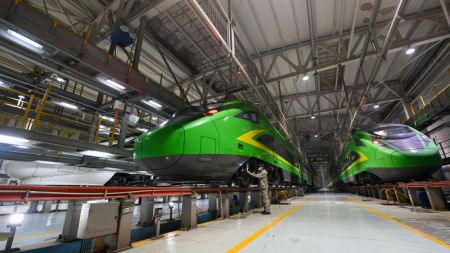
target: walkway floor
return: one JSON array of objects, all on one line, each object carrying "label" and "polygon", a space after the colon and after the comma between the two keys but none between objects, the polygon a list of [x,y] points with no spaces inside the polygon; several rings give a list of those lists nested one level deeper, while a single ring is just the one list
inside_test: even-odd
[{"label": "walkway floor", "polygon": [[[130,253],[157,252],[181,252],[185,253],[218,252],[301,252],[315,253],[320,252],[333,252],[358,253],[362,252],[423,253],[427,252],[440,253],[450,253],[450,217],[448,212],[432,213],[426,213],[396,206],[382,206],[379,200],[366,201],[354,195],[344,194],[313,194],[301,199],[295,200],[289,205],[281,205],[273,206],[272,215],[266,216],[258,214],[251,214],[245,217],[235,216],[230,219],[214,221],[201,225],[196,229],[189,231],[178,231],[167,234],[164,238],[157,240],[146,240],[133,244],[134,248],[126,251]],[[422,226],[429,221],[435,222],[439,226]]]}]

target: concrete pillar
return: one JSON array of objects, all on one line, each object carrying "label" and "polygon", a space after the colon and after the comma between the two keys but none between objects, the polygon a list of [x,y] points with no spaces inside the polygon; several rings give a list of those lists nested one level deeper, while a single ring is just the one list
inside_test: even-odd
[{"label": "concrete pillar", "polygon": [[288,189],[289,196],[290,198],[294,196],[295,194],[295,189],[291,188]]},{"label": "concrete pillar", "polygon": [[148,226],[153,225],[154,221],[153,219],[154,213],[154,197],[142,197],[141,200],[140,213],[138,225],[141,226]]},{"label": "concrete pillar", "polygon": [[[128,124],[130,117],[131,114],[127,113],[126,112],[122,118],[118,140],[118,147],[120,148],[124,148],[125,144],[125,139],[127,131]],[[127,103],[126,107],[130,106]]]},{"label": "concrete pillar", "polygon": [[441,192],[441,189],[437,188],[430,188],[426,187],[425,189],[432,208],[434,210],[447,210],[446,204],[445,203],[443,199],[443,196]]},{"label": "concrete pillar", "polygon": [[299,195],[300,197],[304,197],[304,189],[303,188],[299,188],[298,191],[299,191]]},{"label": "concrete pillar", "polygon": [[416,189],[413,189],[407,188],[408,196],[410,200],[411,205],[414,206],[420,206],[420,202],[418,198],[417,197],[416,193]]},{"label": "concrete pillar", "polygon": [[234,198],[235,193],[232,193],[228,194],[228,195],[230,207],[229,209],[230,209],[229,211],[230,215],[234,215],[235,214],[235,210],[236,204]]},{"label": "concrete pillar", "polygon": [[230,212],[230,204],[229,199],[230,201],[229,195],[231,194],[220,194],[219,199],[220,206],[219,204],[220,210],[220,217],[226,219],[227,217],[228,219],[230,215],[229,210]]},{"label": "concrete pillar", "polygon": [[208,207],[208,211],[214,219],[215,218],[216,218],[218,214],[217,199],[217,194],[215,193],[209,193],[208,195],[207,193],[209,205]]},{"label": "concrete pillar", "polygon": [[39,201],[31,201],[30,204],[28,211],[28,213],[37,213],[38,211],[38,209]]},{"label": "concrete pillar", "polygon": [[372,193],[372,197],[374,198],[378,198],[378,196],[379,198],[378,193],[375,188],[372,187],[371,189]]},{"label": "concrete pillar", "polygon": [[50,213],[51,211],[52,205],[52,201],[44,201],[43,203],[43,207],[42,212],[45,213]]},{"label": "concrete pillar", "polygon": [[248,193],[246,190],[245,192],[241,192],[239,193],[240,199],[240,212],[243,213],[247,213],[248,211]]},{"label": "concrete pillar", "polygon": [[77,238],[77,234],[82,206],[84,202],[85,201],[69,201],[68,205],[68,209],[66,213],[62,234],[61,234],[59,239],[62,241],[69,241],[76,240]]},{"label": "concrete pillar", "polygon": [[197,227],[197,223],[196,204],[196,196],[194,195],[190,195],[188,196],[183,196],[182,213],[182,227],[188,229],[193,229]]},{"label": "concrete pillar", "polygon": [[262,204],[261,199],[261,195],[260,191],[254,191],[250,192],[252,206],[254,206],[254,208],[259,209],[257,208],[261,208]]}]

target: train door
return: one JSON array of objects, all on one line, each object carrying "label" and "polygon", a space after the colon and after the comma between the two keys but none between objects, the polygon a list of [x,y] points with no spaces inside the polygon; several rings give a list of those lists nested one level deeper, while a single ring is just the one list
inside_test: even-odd
[{"label": "train door", "polygon": [[209,163],[214,159],[216,154],[217,154],[216,145],[216,139],[214,138],[209,137],[205,136],[201,136],[200,139],[200,153],[198,158],[200,162],[205,162]]}]

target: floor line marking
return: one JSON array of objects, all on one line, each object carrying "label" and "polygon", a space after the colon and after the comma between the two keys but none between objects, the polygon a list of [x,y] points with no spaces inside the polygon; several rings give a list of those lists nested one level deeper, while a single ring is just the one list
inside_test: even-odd
[{"label": "floor line marking", "polygon": [[403,227],[404,228],[409,230],[428,239],[445,247],[449,249],[450,249],[450,245],[443,241],[426,233],[416,229],[408,225],[403,223],[392,217],[386,214],[374,209],[367,206],[352,198],[348,197],[345,197],[350,200],[357,205],[366,209],[373,213],[374,213],[386,219]]},{"label": "floor line marking", "polygon": [[238,252],[241,250],[260,236],[272,227],[289,216],[302,207],[309,201],[314,197],[309,197],[279,217],[275,220],[265,226],[245,239],[240,242],[232,248],[226,251],[228,253],[233,253]]}]

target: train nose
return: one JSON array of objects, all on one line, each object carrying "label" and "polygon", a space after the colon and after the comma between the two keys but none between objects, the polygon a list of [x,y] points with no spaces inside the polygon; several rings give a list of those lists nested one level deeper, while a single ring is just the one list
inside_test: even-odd
[{"label": "train nose", "polygon": [[168,127],[166,128],[161,128],[145,133],[139,137],[135,144],[134,156],[137,164],[142,168],[157,173],[162,170],[165,170],[175,165],[184,153],[184,129],[181,127]]}]

